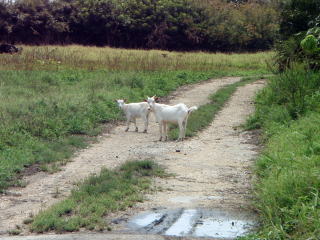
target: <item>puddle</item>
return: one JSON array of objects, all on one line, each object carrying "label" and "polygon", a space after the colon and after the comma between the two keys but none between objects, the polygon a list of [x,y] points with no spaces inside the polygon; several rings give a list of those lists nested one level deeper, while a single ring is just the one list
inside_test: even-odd
[{"label": "puddle", "polygon": [[129,221],[128,226],[131,230],[138,232],[154,234],[159,234],[168,236],[193,237],[202,237],[220,239],[233,239],[247,234],[257,225],[252,214],[246,213],[233,213],[219,210],[197,209],[187,209],[179,208],[181,209],[167,210],[161,210],[150,212],[146,212],[138,215]]},{"label": "puddle", "polygon": [[137,226],[141,226],[143,227],[148,225],[156,221],[160,221],[158,220],[164,215],[160,213],[146,213],[135,220],[135,224],[139,225]]},{"label": "puddle", "polygon": [[255,225],[254,221],[240,215],[236,216],[232,216],[232,215],[221,212],[216,212],[214,213],[219,216],[209,217],[203,217],[199,222],[193,233],[193,236],[198,237],[212,237],[226,239],[232,239],[237,237],[246,235]]},{"label": "puddle", "polygon": [[177,221],[173,223],[170,227],[164,234],[164,235],[175,236],[187,236],[191,231],[193,227],[193,219],[195,218],[197,211],[198,210],[192,209],[186,209],[188,210],[184,210],[182,214],[177,220]]}]

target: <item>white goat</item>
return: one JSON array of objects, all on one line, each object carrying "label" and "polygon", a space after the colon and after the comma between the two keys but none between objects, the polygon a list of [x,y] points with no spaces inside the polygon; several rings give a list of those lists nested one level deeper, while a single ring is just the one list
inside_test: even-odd
[{"label": "white goat", "polygon": [[[159,124],[160,136],[160,140],[158,141],[161,141],[163,136],[163,132],[164,132],[164,140],[166,141],[168,137],[167,134],[167,123],[178,123],[179,127],[179,136],[178,140],[183,140],[185,137],[186,130],[188,117],[189,117],[190,113],[198,109],[196,108],[198,107],[194,106],[189,108],[184,104],[182,103],[172,106],[156,103],[156,99],[154,95],[153,97],[149,98],[148,96],[147,101],[151,109],[154,113],[157,121]],[[163,131],[162,130],[163,127]]]},{"label": "white goat", "polygon": [[119,107],[119,108],[123,110],[126,116],[127,122],[126,120],[127,127],[125,131],[127,132],[129,130],[130,122],[133,122],[135,125],[135,131],[138,132],[138,128],[136,124],[136,118],[142,118],[144,122],[144,126],[145,128],[143,132],[147,134],[148,123],[150,111],[150,108],[147,102],[133,103],[126,104],[125,101],[127,100],[119,99],[117,100],[116,100]]}]

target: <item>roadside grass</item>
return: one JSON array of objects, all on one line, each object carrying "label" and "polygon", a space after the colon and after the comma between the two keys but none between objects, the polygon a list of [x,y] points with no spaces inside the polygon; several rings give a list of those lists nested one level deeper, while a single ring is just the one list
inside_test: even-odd
[{"label": "roadside grass", "polygon": [[[258,79],[262,79],[263,76],[259,77],[247,77],[240,80],[240,81],[223,87],[209,97],[210,101],[209,103],[201,106],[194,112],[189,116],[187,126],[186,137],[192,137],[196,135],[198,131],[200,131],[207,127],[213,120],[215,116],[222,108],[236,90],[239,87],[252,82]],[[177,125],[170,125],[169,132],[169,138],[173,140],[178,139],[179,133],[179,129]]]},{"label": "roadside grass", "polygon": [[227,76],[244,76],[268,73],[267,62],[273,57],[273,52],[264,52],[245,54],[223,54],[170,52],[153,50],[149,51],[75,46],[25,46],[21,54],[10,55],[0,54],[0,185],[0,192],[13,185],[23,186],[26,184],[18,179],[26,171],[35,164],[45,171],[54,172],[59,170],[59,165],[66,163],[76,149],[82,148],[103,130],[103,124],[124,119],[121,114],[113,99],[126,98],[131,102],[140,101],[148,95],[166,96],[181,85],[189,84],[216,77]]},{"label": "roadside grass", "polygon": [[256,199],[255,206],[260,216],[261,223],[257,233],[242,239],[320,239],[320,203],[319,199],[320,181],[320,100],[319,81],[320,73],[311,71],[295,66],[294,68],[271,79],[266,87],[256,96],[256,113],[248,120],[247,128],[262,128],[266,147],[256,162],[255,167],[255,173],[257,177],[254,189]]},{"label": "roadside grass", "polygon": [[205,80],[219,74],[211,72],[174,71],[170,72],[115,72],[103,71],[65,70],[63,71],[0,71],[0,154],[0,192],[12,185],[20,185],[19,176],[29,167],[35,164],[40,165],[42,170],[58,171],[59,166],[51,164],[59,160],[63,165],[77,148],[82,148],[95,136],[103,130],[103,124],[123,119],[122,114],[115,104],[114,99],[121,98],[126,98],[131,102],[140,101],[148,95],[156,94],[164,97],[179,86]]},{"label": "roadside grass", "polygon": [[118,168],[114,170],[103,169],[98,176],[92,176],[80,183],[77,189],[73,190],[71,196],[64,200],[41,212],[31,220],[28,221],[31,231],[39,233],[54,231],[58,233],[76,231],[83,229],[101,231],[106,229],[111,230],[105,218],[109,213],[126,209],[133,206],[137,202],[143,201],[143,193],[150,191],[152,177],[168,177],[164,169],[151,160],[142,160],[140,161],[128,161]]},{"label": "roadside grass", "polygon": [[10,55],[4,54],[0,54],[0,70],[59,70],[70,69],[95,70],[137,71],[164,71],[181,70],[204,71],[210,71],[214,70],[219,72],[246,71],[251,73],[259,69],[268,72],[266,61],[269,61],[274,56],[274,52],[240,53],[232,53],[228,54],[220,53],[192,52],[182,52],[151,50],[139,50],[121,49],[105,47],[91,47],[75,45],[67,46],[23,46],[23,50],[21,54]]}]

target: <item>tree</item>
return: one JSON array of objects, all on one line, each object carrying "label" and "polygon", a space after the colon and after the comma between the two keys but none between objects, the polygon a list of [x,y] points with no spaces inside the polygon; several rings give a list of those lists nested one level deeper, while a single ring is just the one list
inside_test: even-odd
[{"label": "tree", "polygon": [[10,11],[9,4],[4,1],[1,1],[0,4],[0,41],[8,41],[9,37],[9,33],[10,34],[12,30],[11,17]]}]

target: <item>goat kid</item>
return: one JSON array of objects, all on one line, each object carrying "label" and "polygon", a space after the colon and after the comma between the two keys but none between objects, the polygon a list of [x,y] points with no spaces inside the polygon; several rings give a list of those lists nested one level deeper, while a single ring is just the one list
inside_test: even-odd
[{"label": "goat kid", "polygon": [[183,139],[185,138],[187,123],[188,118],[191,113],[192,112],[199,109],[195,106],[189,108],[184,104],[182,103],[172,106],[156,103],[157,98],[154,96],[152,97],[147,97],[147,102],[154,113],[157,121],[159,123],[160,137],[159,141],[161,141],[163,138],[165,142],[168,138],[167,131],[167,124],[170,123],[177,123],[179,126],[179,136],[178,141]]},{"label": "goat kid", "polygon": [[145,129],[144,129],[143,133],[147,133],[148,124],[150,111],[150,108],[147,102],[133,103],[125,104],[126,100],[124,99],[118,99],[116,101],[120,109],[124,111],[126,117],[126,121],[127,127],[125,131],[127,132],[129,130],[130,124],[132,121],[134,123],[135,127],[135,131],[138,132],[138,128],[136,124],[136,118],[140,118],[144,121],[144,125]]}]

